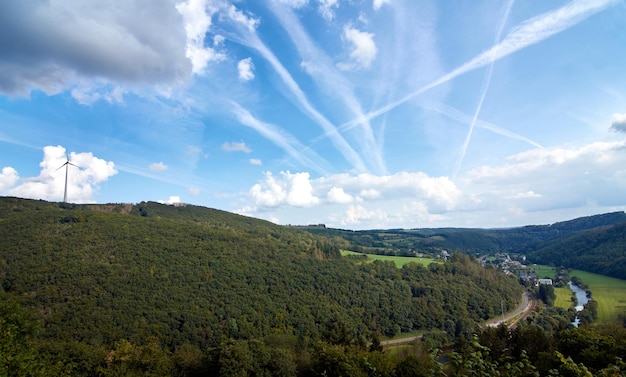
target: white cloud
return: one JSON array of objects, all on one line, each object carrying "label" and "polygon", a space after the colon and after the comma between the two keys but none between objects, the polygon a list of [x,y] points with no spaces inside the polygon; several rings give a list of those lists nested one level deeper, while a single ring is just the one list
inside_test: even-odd
[{"label": "white cloud", "polygon": [[171,196],[166,200],[159,200],[158,202],[162,204],[172,205],[181,203],[181,201],[180,196]]},{"label": "white cloud", "polygon": [[372,189],[364,189],[358,194],[359,196],[360,197],[364,199],[376,199],[380,197],[382,195],[381,194],[378,190]]},{"label": "white cloud", "polygon": [[249,147],[243,142],[229,142],[222,144],[221,148],[223,151],[232,152],[238,152],[251,153],[252,149]]},{"label": "white cloud", "polygon": [[255,165],[259,166],[262,165],[262,160],[258,159],[251,158],[249,161],[251,165]]},{"label": "white cloud", "polygon": [[578,208],[588,207],[591,203],[605,207],[624,205],[623,193],[626,188],[626,140],[617,142],[597,142],[577,147],[556,147],[532,150],[510,156],[505,164],[498,166],[484,166],[470,170],[462,179],[460,184],[466,189],[481,193],[478,197],[478,206],[482,208],[515,208],[515,212],[535,212],[553,209]]},{"label": "white cloud", "polygon": [[8,189],[12,188],[19,179],[19,176],[16,170],[11,167],[4,167],[0,174],[0,193],[4,193],[8,191]]},{"label": "white cloud", "polygon": [[[62,201],[64,194],[66,168],[61,169],[67,161],[66,149],[60,146],[45,146],[44,151],[44,157],[40,164],[41,168],[39,176],[17,179],[17,172],[11,168],[3,168],[1,178],[5,185],[2,189],[2,194],[38,199]],[[113,162],[109,162],[93,156],[92,153],[77,153],[73,152],[68,155],[72,165],[67,167],[67,193],[68,201],[76,203],[83,203],[92,202],[100,184],[104,182],[117,173]],[[5,184],[13,182],[10,186]]]},{"label": "white cloud", "polygon": [[626,133],[626,113],[621,114],[617,113],[612,115],[612,120],[611,129],[615,131],[620,132]]},{"label": "white cloud", "polygon": [[[489,227],[501,224],[543,224],[567,219],[565,212],[573,217],[585,215],[594,210],[598,213],[625,209],[623,193],[626,189],[626,140],[610,142],[598,142],[576,147],[568,146],[534,149],[508,157],[504,163],[472,169],[454,182],[447,177],[432,177],[422,172],[402,172],[386,175],[360,174],[335,174],[311,179],[307,173],[293,174],[285,171],[275,176],[269,173],[249,191],[251,203],[247,208],[247,214],[254,216],[276,216],[289,223],[298,223],[301,218],[294,207],[308,205],[307,221],[335,226],[348,226],[354,228],[424,227],[448,226],[453,223],[457,226],[474,226]],[[293,200],[298,192],[300,200]]]},{"label": "white cloud", "polygon": [[243,12],[239,10],[232,4],[227,11],[229,18],[239,24],[244,26],[250,32],[254,32],[257,26],[259,25],[260,21],[253,17],[247,15]]},{"label": "white cloud", "polygon": [[343,217],[340,221],[341,225],[359,224],[365,221],[368,222],[372,220],[376,220],[382,222],[388,217],[387,214],[380,210],[372,211],[368,210],[362,206],[358,205],[351,205],[345,212]]},{"label": "white cloud", "polygon": [[374,39],[374,34],[366,32],[364,32],[350,26],[346,26],[344,29],[343,38],[350,43],[351,47],[350,57],[352,61],[346,62],[338,63],[338,67],[343,70],[348,70],[362,68],[368,68],[376,57],[378,51]]},{"label": "white cloud", "polygon": [[250,194],[254,201],[256,206],[263,207],[275,207],[285,205],[300,207],[306,207],[314,205],[318,203],[319,199],[313,195],[313,189],[309,177],[309,173],[297,173],[293,174],[288,172],[281,172],[278,179],[269,172],[265,173],[265,180],[261,183],[255,184],[250,190]]},{"label": "white cloud", "polygon": [[355,175],[343,174],[331,175],[313,180],[309,179],[309,173],[299,173],[281,172],[279,176],[275,176],[268,172],[261,183],[255,184],[250,191],[250,195],[255,207],[278,207],[286,205],[309,206],[328,204],[348,203],[356,199],[360,201],[407,200],[419,200],[425,202],[430,212],[441,212],[455,209],[460,201],[462,194],[455,184],[446,177],[430,177],[422,172],[414,173],[402,172],[391,175],[378,176],[370,174],[363,174]]},{"label": "white cloud", "polygon": [[238,71],[238,76],[241,81],[248,81],[253,80],[255,76],[253,71],[254,69],[254,64],[252,63],[252,59],[249,57],[239,61],[237,65]]},{"label": "white cloud", "polygon": [[335,8],[339,5],[337,0],[319,0],[320,5],[319,6],[319,11],[323,18],[324,18],[328,21],[332,21],[334,19],[335,15],[333,8]]},{"label": "white cloud", "polygon": [[588,172],[593,174],[604,173],[619,166],[619,170],[623,170],[626,164],[620,167],[619,163],[626,161],[626,140],[617,142],[595,142],[578,148],[572,147],[556,147],[530,150],[511,156],[506,160],[510,162],[502,166],[484,166],[468,171],[468,177],[474,181],[483,181],[496,182],[502,177],[527,177],[531,174],[550,174],[541,181],[558,179],[562,177]]},{"label": "white cloud", "polygon": [[192,196],[199,196],[201,192],[200,188],[192,186],[188,188],[188,193]]},{"label": "white cloud", "polygon": [[390,0],[374,0],[373,3],[373,8],[375,11],[379,10],[382,6],[383,5],[387,3],[390,3]]},{"label": "white cloud", "polygon": [[168,170],[168,166],[161,162],[157,162],[159,163],[154,163],[150,164],[149,169],[153,171],[164,171]]},{"label": "white cloud", "polygon": [[327,198],[330,203],[335,203],[344,204],[352,202],[353,200],[352,196],[346,193],[345,192],[342,188],[338,187],[333,187],[328,191]]},{"label": "white cloud", "polygon": [[212,17],[219,9],[209,5],[208,0],[189,0],[179,4],[175,7],[183,18],[185,25],[185,29],[187,41],[186,46],[186,56],[191,60],[193,73],[198,74],[203,74],[209,61],[223,61],[226,57],[224,53],[220,53],[204,44],[205,36],[212,24]]}]

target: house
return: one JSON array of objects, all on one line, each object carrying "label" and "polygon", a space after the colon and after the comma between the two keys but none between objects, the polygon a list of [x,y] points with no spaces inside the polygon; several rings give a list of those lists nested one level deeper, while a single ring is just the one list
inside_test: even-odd
[{"label": "house", "polygon": [[549,285],[553,285],[553,283],[552,279],[546,278],[542,278],[544,279],[538,279],[538,285],[543,285],[541,284]]}]

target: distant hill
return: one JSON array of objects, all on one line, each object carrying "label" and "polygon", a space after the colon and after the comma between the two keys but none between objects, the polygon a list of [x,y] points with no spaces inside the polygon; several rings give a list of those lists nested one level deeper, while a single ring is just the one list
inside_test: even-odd
[{"label": "distant hill", "polygon": [[371,253],[407,255],[417,252],[433,253],[443,250],[463,252],[467,254],[504,252],[528,254],[545,246],[547,242],[571,236],[583,232],[595,229],[625,223],[626,214],[622,211],[585,217],[547,225],[534,225],[505,229],[440,228],[350,231],[327,228],[304,228],[314,234],[341,237],[348,240],[358,249],[364,252]]},{"label": "distant hill", "polygon": [[626,280],[626,222],[621,224],[601,226],[594,229],[578,232],[570,236],[554,240],[539,248],[528,253],[528,258],[537,263],[559,266],[563,266],[614,277]]}]

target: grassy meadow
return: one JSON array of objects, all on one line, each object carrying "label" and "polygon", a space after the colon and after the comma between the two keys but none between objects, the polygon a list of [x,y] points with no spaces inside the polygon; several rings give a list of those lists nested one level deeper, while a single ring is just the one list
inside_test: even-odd
[{"label": "grassy meadow", "polygon": [[568,287],[555,288],[556,299],[554,305],[562,308],[567,309],[573,306],[574,302],[572,301],[573,291]]},{"label": "grassy meadow", "polygon": [[427,266],[432,263],[438,263],[437,261],[431,258],[406,257],[398,256],[390,256],[370,254],[364,254],[352,251],[345,250],[341,250],[341,254],[345,256],[348,255],[366,255],[368,259],[367,260],[368,263],[372,263],[376,260],[386,261],[390,261],[394,263],[399,268],[408,263],[417,263],[422,265]]},{"label": "grassy meadow", "polygon": [[535,272],[536,273],[538,278],[543,278],[547,277],[552,279],[556,278],[556,271],[554,267],[550,267],[550,266],[534,264],[530,266],[530,270]]},{"label": "grassy meadow", "polygon": [[592,293],[592,298],[598,302],[598,323],[614,321],[619,314],[623,314],[626,310],[626,281],[606,276],[578,270],[572,270],[569,276],[577,276],[582,279],[583,283],[587,285]]}]

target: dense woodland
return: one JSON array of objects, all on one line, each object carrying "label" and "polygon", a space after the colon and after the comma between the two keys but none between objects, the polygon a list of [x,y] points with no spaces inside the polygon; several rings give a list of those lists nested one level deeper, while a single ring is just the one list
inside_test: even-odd
[{"label": "dense woodland", "polygon": [[[173,207],[155,203],[96,205],[73,205],[0,197],[0,376],[44,375],[109,376],[295,376],[426,376],[495,375],[510,376],[565,375],[568,369],[606,374],[609,368],[624,368],[616,357],[626,355],[626,336],[621,322],[609,329],[570,329],[572,313],[551,308],[538,312],[514,330],[504,328],[481,330],[479,325],[486,319],[517,306],[523,287],[497,270],[480,266],[473,257],[457,252],[447,262],[426,267],[411,263],[399,269],[389,262],[364,263],[361,257],[340,257],[339,249],[353,246],[352,241],[331,234],[315,235],[303,230],[196,206]],[[397,353],[383,352],[379,339],[417,330],[424,334],[421,340]],[[591,363],[592,351],[602,344],[603,359]],[[453,347],[441,356],[439,349]]]},{"label": "dense woodland", "polygon": [[561,265],[622,279],[626,279],[626,222],[618,225],[602,227],[570,236],[563,239],[559,239],[549,243],[545,246],[531,252],[527,255],[533,260],[540,264]]}]

